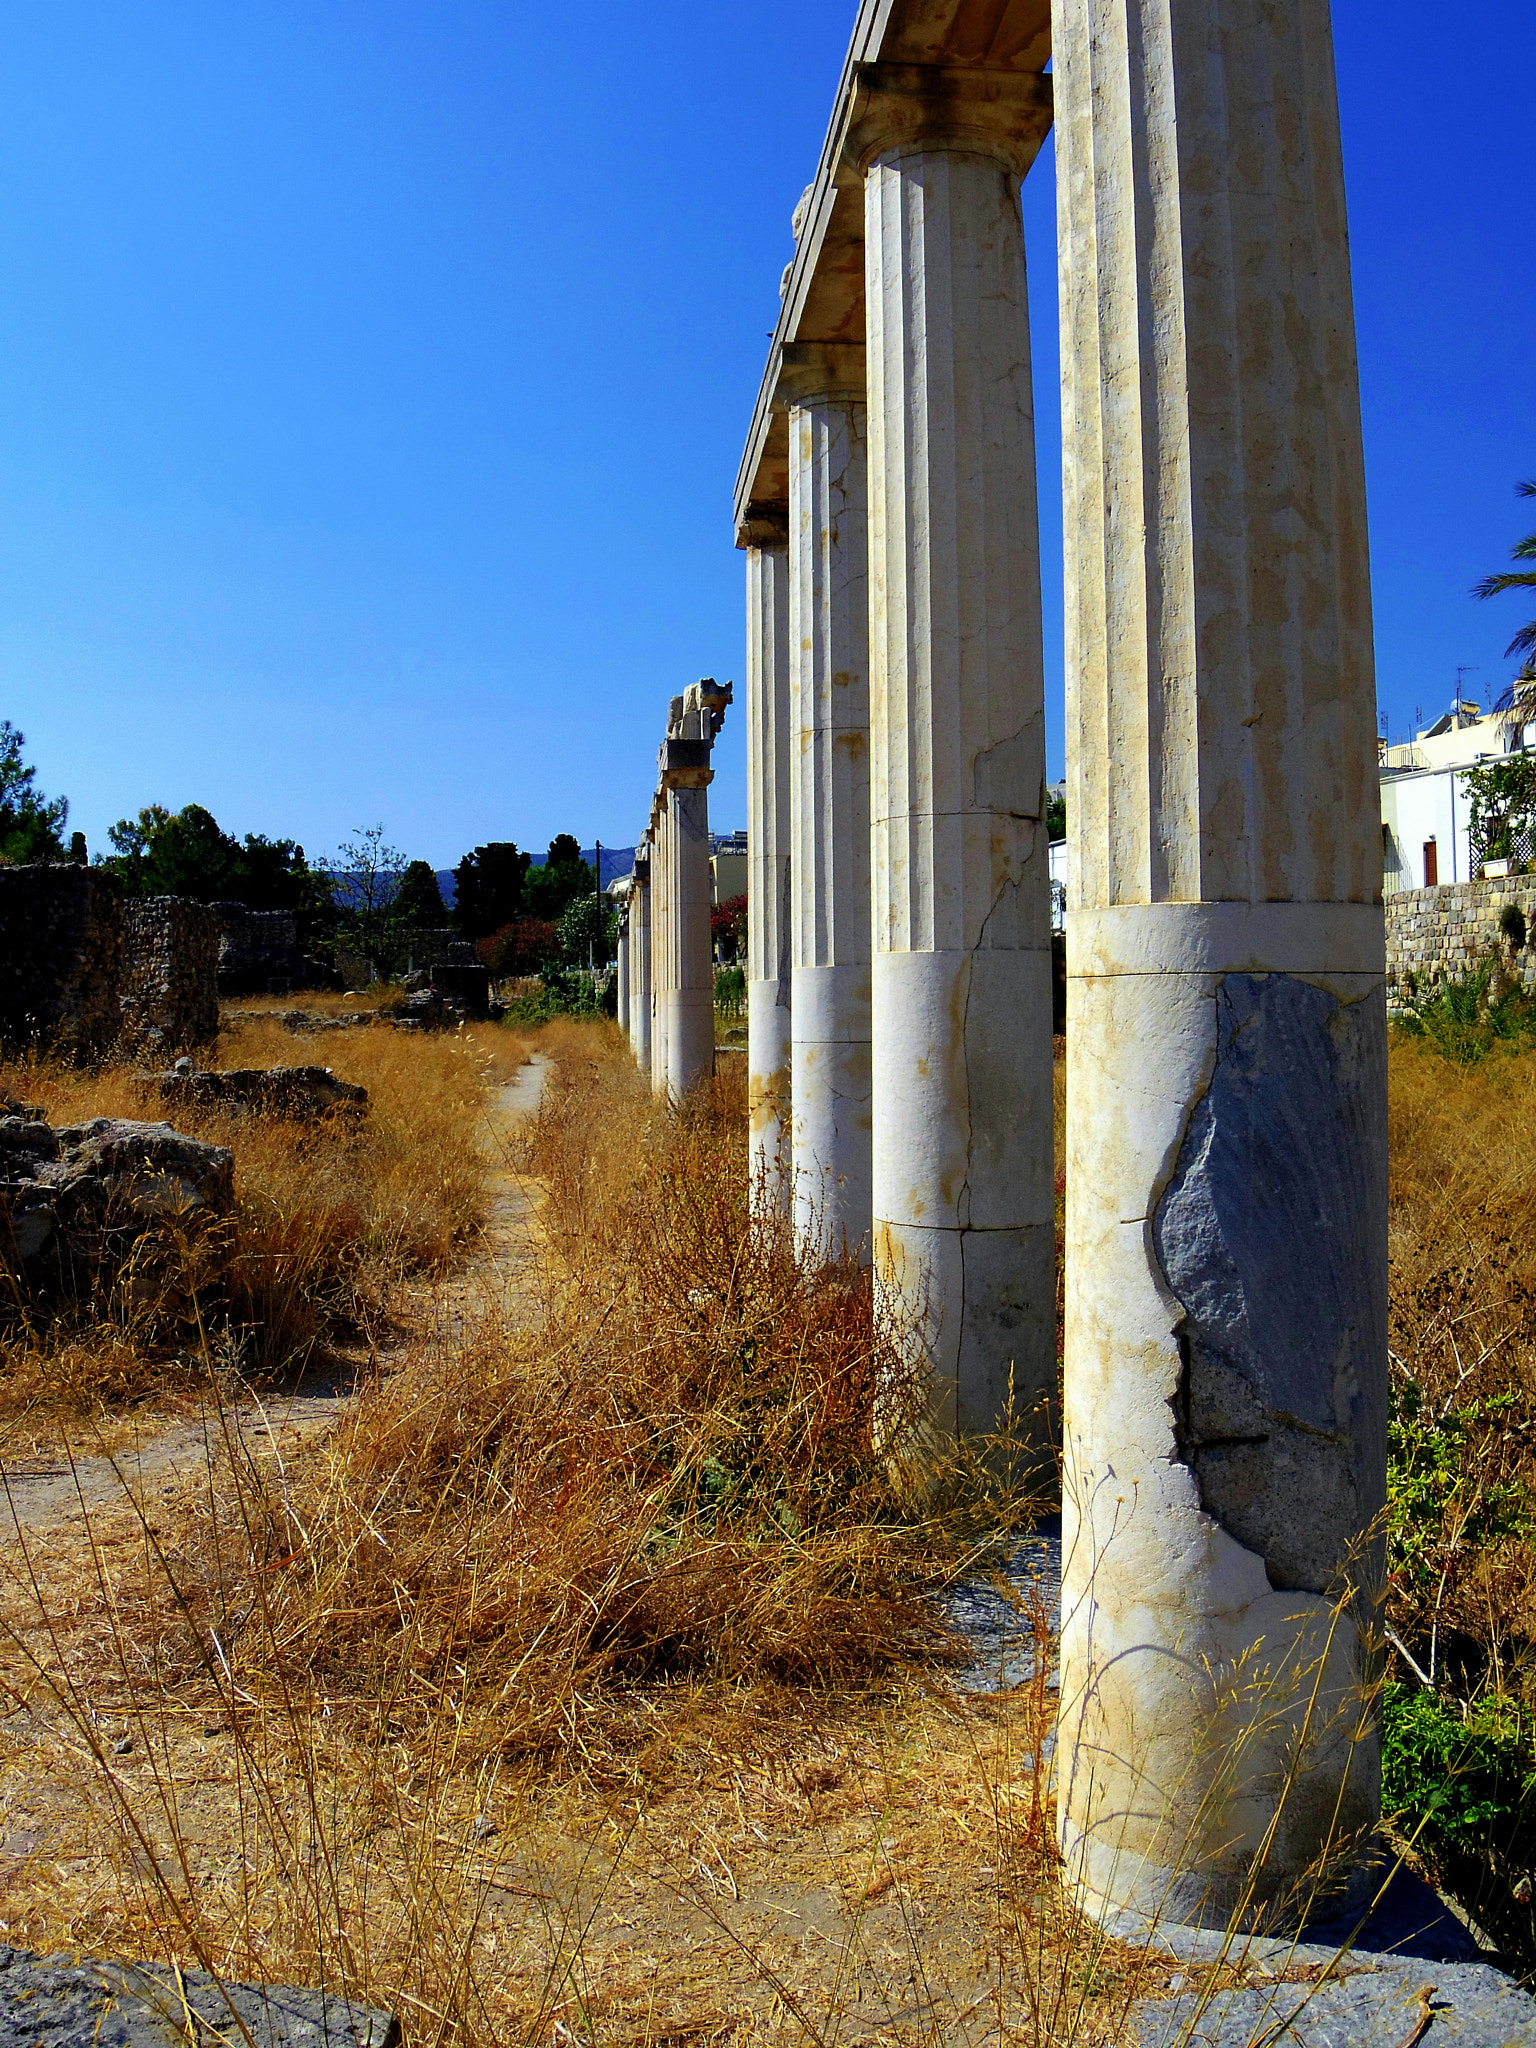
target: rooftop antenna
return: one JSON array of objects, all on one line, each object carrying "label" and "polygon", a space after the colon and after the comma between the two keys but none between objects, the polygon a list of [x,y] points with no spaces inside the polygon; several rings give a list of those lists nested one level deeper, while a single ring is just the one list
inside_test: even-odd
[{"label": "rooftop antenna", "polygon": [[1463,680],[1465,674],[1476,671],[1477,665],[1458,665],[1456,672],[1456,691],[1455,714],[1459,719],[1461,712],[1464,695]]}]

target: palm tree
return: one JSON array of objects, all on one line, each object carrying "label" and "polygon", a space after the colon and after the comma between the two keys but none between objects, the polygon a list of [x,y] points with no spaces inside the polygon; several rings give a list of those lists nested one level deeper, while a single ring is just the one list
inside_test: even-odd
[{"label": "palm tree", "polygon": [[[1536,569],[1525,569],[1488,575],[1473,587],[1474,596],[1484,599],[1513,588],[1536,588]],[[1536,657],[1536,617],[1520,627],[1506,650],[1506,656]],[[1516,542],[1510,557],[1516,561],[1536,561],[1536,532]],[[1536,479],[1517,483],[1517,495],[1536,498]]]}]

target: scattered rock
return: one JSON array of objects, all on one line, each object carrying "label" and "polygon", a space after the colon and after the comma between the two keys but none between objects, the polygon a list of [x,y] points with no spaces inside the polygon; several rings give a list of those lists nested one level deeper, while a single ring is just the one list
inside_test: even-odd
[{"label": "scattered rock", "polygon": [[306,1120],[337,1113],[361,1117],[368,1105],[368,1090],[337,1078],[329,1068],[313,1066],[207,1071],[194,1070],[190,1059],[182,1059],[171,1069],[155,1078],[161,1100],[169,1105],[218,1106],[226,1110]]},{"label": "scattered rock", "polygon": [[292,1988],[228,1983],[200,1972],[59,1957],[45,1959],[0,1946],[0,2048],[144,2048],[185,2048],[190,2039],[249,2042],[252,2048],[397,2048],[399,2030],[392,2016],[336,1995]]},{"label": "scattered rock", "polygon": [[[72,1288],[121,1276],[132,1257],[134,1297],[142,1300],[164,1291],[171,1270],[184,1271],[194,1243],[203,1255],[201,1279],[210,1270],[206,1254],[219,1248],[211,1226],[227,1215],[233,1200],[233,1156],[230,1150],[180,1134],[168,1124],[102,1118],[56,1130],[32,1116],[0,1116],[0,1260],[25,1271],[37,1284]],[[164,1257],[150,1257],[150,1240],[158,1240]]]}]

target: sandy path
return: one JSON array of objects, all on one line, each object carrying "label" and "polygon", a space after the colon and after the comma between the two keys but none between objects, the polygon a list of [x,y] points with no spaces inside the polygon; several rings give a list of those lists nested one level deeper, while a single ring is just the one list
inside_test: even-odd
[{"label": "sandy path", "polygon": [[[352,1399],[352,1375],[334,1370],[308,1376],[294,1389],[189,1418],[145,1417],[142,1428],[109,1454],[63,1453],[53,1458],[30,1458],[0,1469],[0,1560],[17,1549],[19,1535],[49,1535],[51,1550],[64,1531],[93,1513],[124,1502],[127,1493],[142,1503],[206,1471],[222,1455],[224,1431],[237,1426],[250,1454],[282,1461],[335,1423]],[[491,1296],[505,1296],[534,1255],[537,1190],[511,1167],[512,1135],[517,1124],[538,1107],[551,1063],[537,1054],[511,1081],[494,1092],[486,1106],[492,1165],[490,1206],[484,1238],[463,1269],[424,1293],[420,1306],[425,1326],[439,1336],[462,1329],[465,1319]]]}]

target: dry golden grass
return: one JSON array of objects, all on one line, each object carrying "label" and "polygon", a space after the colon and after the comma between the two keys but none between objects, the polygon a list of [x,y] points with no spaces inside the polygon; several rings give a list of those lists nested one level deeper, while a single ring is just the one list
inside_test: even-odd
[{"label": "dry golden grass", "polygon": [[1163,1984],[1153,1967],[1080,1924],[1055,1887],[1046,1762],[1048,1624],[1037,1614],[1037,1682],[1001,1699],[958,1697],[945,1682],[945,1630],[928,1596],[968,1553],[962,1477],[938,1497],[874,1451],[870,1415],[890,1372],[857,1271],[802,1272],[783,1239],[747,1220],[740,1079],[730,1074],[678,1118],[656,1108],[609,1027],[559,1025],[542,1034],[558,1071],[520,1162],[540,1177],[550,1256],[528,1268],[521,1308],[497,1301],[468,1329],[447,1322],[362,1396],[327,1444],[284,1468],[223,1409],[212,1413],[205,1469],[176,1494],[96,1516],[88,1558],[45,1540],[12,1572],[3,1673],[19,1703],[0,1755],[0,1799],[33,1847],[0,1885],[9,1939],[174,1955],[238,1975],[339,1983],[401,2011],[411,2042],[1113,2039],[1131,1996]]},{"label": "dry golden grass", "polygon": [[[104,1420],[128,1404],[184,1395],[205,1379],[204,1341],[214,1341],[220,1362],[260,1381],[296,1374],[329,1345],[376,1350],[400,1316],[403,1284],[416,1275],[441,1273],[461,1258],[485,1220],[485,1085],[514,1071],[527,1056],[522,1041],[488,1026],[451,1035],[403,1034],[373,1027],[297,1038],[274,1021],[237,1021],[199,1061],[221,1067],[323,1064],[370,1090],[367,1116],[308,1123],[177,1106],[176,1126],[234,1151],[236,1204],[229,1231],[234,1254],[202,1306],[204,1329],[148,1327],[113,1301],[87,1300],[45,1318],[20,1304],[0,1338],[0,1419],[34,1436],[66,1418]],[[166,1114],[143,1075],[124,1065],[82,1070],[43,1060],[0,1066],[0,1094],[39,1104],[55,1127],[101,1116],[161,1120]]]}]

